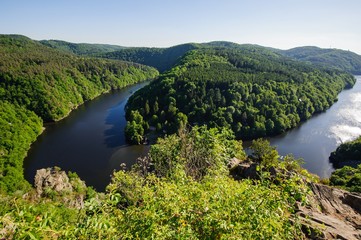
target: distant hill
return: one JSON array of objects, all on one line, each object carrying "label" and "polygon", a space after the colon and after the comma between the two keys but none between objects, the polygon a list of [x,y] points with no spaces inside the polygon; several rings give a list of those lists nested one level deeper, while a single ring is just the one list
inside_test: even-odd
[{"label": "distant hill", "polygon": [[201,46],[198,44],[188,43],[167,48],[128,48],[102,54],[98,55],[98,56],[106,58],[111,59],[123,60],[143,64],[157,68],[161,72],[168,70],[177,63],[177,61],[189,51]]},{"label": "distant hill", "polygon": [[297,60],[308,62],[323,67],[333,67],[357,75],[361,74],[361,56],[353,52],[336,49],[325,49],[311,46],[299,47],[287,50],[283,50],[272,48],[266,48],[262,46],[251,44],[241,44],[225,41],[216,41],[205,43],[188,43],[174,46],[167,48],[128,47],[104,44],[73,43],[57,40],[44,40],[39,42],[53,48],[79,55],[96,56],[104,58],[134,62],[154,67],[163,72],[171,69],[188,51],[201,48],[216,48],[239,49],[257,49],[265,54],[267,49],[268,53],[272,51]]},{"label": "distant hill", "polygon": [[304,47],[299,47],[283,51],[284,50],[278,50],[278,52],[284,55],[301,61],[305,61],[310,62],[314,64],[323,66],[334,67],[348,72],[357,75],[361,74],[361,56],[353,52],[336,49],[325,49],[309,46]]},{"label": "distant hill", "polygon": [[157,71],[153,68],[135,63],[87,57],[79,57],[76,55],[48,47],[38,42],[23,36],[17,35],[0,35],[0,100],[8,101],[24,107],[34,112],[39,116],[46,121],[56,120],[64,117],[69,111],[85,101],[93,98],[104,92],[115,88],[119,88],[157,75]]},{"label": "distant hill", "polygon": [[60,50],[67,52],[72,53],[79,55],[93,55],[120,50],[125,48],[125,47],[114,45],[104,44],[100,44],[78,43],[74,43],[58,40],[43,40],[38,42],[46,46]]}]

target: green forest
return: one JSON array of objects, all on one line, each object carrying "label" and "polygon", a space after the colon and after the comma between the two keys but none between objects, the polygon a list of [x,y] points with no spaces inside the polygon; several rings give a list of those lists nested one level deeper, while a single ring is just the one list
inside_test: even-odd
[{"label": "green forest", "polygon": [[334,166],[337,170],[333,172],[330,178],[330,183],[331,185],[340,187],[353,192],[361,192],[361,136],[352,141],[346,142],[341,144],[335,151],[331,153],[330,157],[330,161]]},{"label": "green forest", "polygon": [[[238,139],[252,139],[281,133],[296,126],[302,121],[309,119],[312,115],[327,110],[337,99],[337,95],[342,89],[352,87],[356,79],[351,75],[335,69],[314,67],[307,64],[292,60],[265,48],[248,45],[241,48],[204,48],[190,51],[181,60],[179,64],[163,74],[156,80],[133,95],[129,100],[127,106],[127,118],[129,122],[128,133],[138,134],[146,131],[151,127],[159,132],[174,133],[183,125],[201,125],[205,124],[210,127],[227,128],[232,129]],[[128,134],[130,142],[140,144],[139,137],[132,140]],[[135,120],[134,115],[139,115]]]},{"label": "green forest", "polygon": [[0,101],[0,193],[12,192],[23,189],[29,189],[30,184],[25,181],[23,175],[23,160],[29,148],[31,143],[35,141],[37,137],[42,131],[42,119],[37,116],[34,112],[27,110],[23,107],[16,106],[6,101]]},{"label": "green forest", "polygon": [[[312,194],[310,184],[321,181],[299,165],[303,161],[290,155],[282,156],[263,137],[278,134],[297,126],[315,114],[326,110],[336,101],[338,92],[355,84],[355,78],[350,74],[361,69],[352,58],[341,62],[343,66],[335,66],[336,61],[320,64],[312,57],[303,62],[300,56],[288,56],[282,51],[254,45],[241,45],[229,42],[215,42],[199,44],[185,44],[167,48],[131,48],[102,44],[78,44],[55,40],[36,41],[20,35],[0,35],[0,239],[290,239],[323,238],[324,225],[319,228],[304,223],[306,218],[300,214],[300,207],[311,207]],[[129,142],[135,144],[144,143],[146,134],[161,136],[151,145],[148,156],[137,159],[137,163],[114,172],[105,192],[101,193],[88,186],[74,173],[68,171],[67,189],[46,186],[41,192],[24,179],[23,161],[31,145],[42,132],[44,123],[61,120],[81,104],[107,92],[150,79],[154,79],[150,84],[133,94],[126,107],[127,126],[124,131]],[[350,191],[361,192],[360,164],[357,168],[345,167],[334,172],[329,180],[322,181]],[[359,156],[359,139],[341,145],[332,156],[338,159],[357,160],[354,156]],[[253,139],[249,153],[245,152],[241,139]],[[246,175],[239,168],[242,163],[252,174]],[[49,172],[61,175],[61,169],[54,166]],[[349,61],[354,61],[354,68],[345,67]]]},{"label": "green forest", "polygon": [[41,132],[43,121],[57,121],[67,116],[69,112],[81,104],[113,89],[118,89],[142,81],[156,77],[159,73],[156,69],[143,65],[127,62],[77,56],[47,47],[26,37],[17,35],[0,35],[0,106],[1,110],[0,129],[0,192],[12,192],[30,186],[23,178],[23,160],[31,144]]},{"label": "green forest", "polygon": [[361,193],[361,164],[355,167],[345,165],[347,166],[337,169],[332,173],[330,179],[329,177],[329,182],[331,186],[336,186],[352,192],[357,192]]},{"label": "green forest", "polygon": [[333,152],[332,152],[330,157],[330,161],[336,165],[343,162],[350,161],[361,161],[361,136],[356,139],[355,140],[343,143]]},{"label": "green forest", "polygon": [[77,43],[73,43],[64,41],[56,40],[44,40],[40,41],[40,43],[46,46],[63,51],[74,54],[79,55],[95,56],[96,55],[109,52],[117,51],[126,48],[119,46],[115,45],[103,44],[99,44]]},{"label": "green forest", "polygon": [[144,80],[156,77],[158,73],[155,69],[150,67],[133,63],[94,58],[80,57],[46,47],[39,43],[22,36],[14,36],[0,35],[0,99],[23,106],[33,111],[45,121],[49,121],[58,120],[64,117],[73,109],[83,102],[94,98],[102,93]]},{"label": "green forest", "polygon": [[189,51],[198,47],[198,44],[185,44],[167,48],[128,48],[101,54],[97,55],[100,57],[127,61],[139,63],[154,67],[158,69],[161,72],[168,70],[178,62],[182,56],[186,54]]},{"label": "green forest", "polygon": [[359,75],[361,74],[361,56],[353,52],[336,49],[324,49],[316,47],[300,47],[291,49],[282,51],[283,50],[276,50],[286,56],[294,58],[301,61],[309,62],[316,65],[321,66],[325,66],[327,67],[332,66],[335,68],[352,73],[352,74]]}]

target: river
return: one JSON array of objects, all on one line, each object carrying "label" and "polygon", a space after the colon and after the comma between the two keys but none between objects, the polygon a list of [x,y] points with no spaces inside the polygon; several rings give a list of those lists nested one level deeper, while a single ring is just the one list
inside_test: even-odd
[{"label": "river", "polygon": [[[128,167],[133,164],[138,156],[145,155],[149,148],[148,146],[128,146],[125,141],[124,134],[125,119],[124,107],[130,95],[148,83],[142,83],[106,94],[82,105],[71,113],[68,117],[58,122],[45,125],[46,129],[32,146],[24,162],[25,176],[29,182],[33,182],[36,170],[45,167],[58,166],[64,170],[76,172],[88,185],[95,187],[98,191],[103,191],[110,180],[111,175],[114,169],[118,170],[121,163],[126,163]],[[355,138],[361,134],[361,75],[352,89],[342,91],[338,97],[338,102],[325,112],[318,114],[294,129],[276,137],[270,138],[271,145],[275,145],[282,156],[291,153],[298,158],[303,158],[305,162],[303,166],[311,172],[323,177],[328,177],[333,170],[328,158],[331,152],[341,143]]]},{"label": "river", "polygon": [[62,170],[75,172],[89,185],[100,191],[104,191],[110,180],[110,177],[114,169],[119,169],[121,163],[126,163],[128,167],[134,163],[136,158],[147,153],[149,146],[127,146],[124,135],[124,127],[126,123],[124,108],[129,97],[137,90],[145,86],[148,82],[145,83],[141,83],[102,95],[95,99],[80,106],[75,110],[66,118],[58,122],[45,124],[45,130],[32,145],[24,161],[25,177],[31,184],[34,180],[34,177],[37,169],[55,166],[59,166]]},{"label": "river", "polygon": [[305,159],[303,167],[309,171],[316,174],[322,178],[329,177],[331,173],[334,169],[329,161],[330,153],[336,149],[341,143],[352,140],[361,135],[361,76],[356,76],[357,81],[352,89],[343,90],[338,96],[338,101],[331,106],[327,111],[316,115],[296,128],[276,137],[270,138],[271,145],[276,146],[281,156],[291,153],[296,157]]}]

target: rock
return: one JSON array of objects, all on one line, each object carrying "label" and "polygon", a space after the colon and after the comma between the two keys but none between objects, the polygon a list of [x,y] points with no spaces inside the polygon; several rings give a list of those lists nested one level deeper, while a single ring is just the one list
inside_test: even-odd
[{"label": "rock", "polygon": [[[236,158],[232,158],[229,162],[228,165],[229,171],[231,176],[236,180],[247,179],[245,178],[259,180],[260,178],[259,173],[257,170],[258,163],[248,162],[242,162]],[[280,170],[274,167],[271,167],[267,169],[263,168],[262,171],[266,171],[270,172],[270,177],[275,177],[279,174],[281,174]]]},{"label": "rock", "polygon": [[361,239],[361,195],[352,193],[342,190],[324,185],[320,184],[312,183],[310,185],[313,194],[308,197],[309,205],[305,206],[298,206],[299,210],[298,214],[302,223],[304,229],[309,238],[314,239]]},{"label": "rock", "polygon": [[258,164],[254,163],[244,162],[243,163],[239,163],[231,168],[230,169],[230,174],[235,180],[239,180],[247,178],[252,179],[259,179],[258,173],[257,172],[257,168]]},{"label": "rock", "polygon": [[237,159],[239,158],[234,157],[233,158],[229,160],[228,165],[227,165],[230,170],[238,166],[241,162],[241,160]]},{"label": "rock", "polygon": [[69,179],[65,172],[64,171],[60,171],[55,168],[49,168],[45,169],[41,169],[36,172],[34,184],[38,195],[41,197],[46,189],[50,189],[53,190],[58,193],[66,191],[71,192],[73,191],[72,185],[70,184]]},{"label": "rock", "polygon": [[[314,183],[310,183],[312,194],[307,195],[308,203],[305,207],[298,204],[296,215],[298,216],[295,221],[300,221],[303,231],[307,238],[312,239],[345,239],[354,240],[361,239],[361,194],[353,193],[321,184]],[[234,179],[239,180],[247,178],[252,179],[259,179],[257,168],[258,164],[250,162],[241,162],[237,159],[231,159],[228,164],[229,170],[231,175]],[[284,178],[289,178],[298,173],[290,171],[282,170],[272,167],[267,170],[277,185],[277,176]],[[290,219],[294,219],[295,215],[294,216]],[[304,179],[299,181],[305,181]]]},{"label": "rock", "polygon": [[[75,190],[80,189],[86,189],[86,186],[84,182],[77,178],[71,182],[69,178],[65,172],[56,167],[50,168],[37,170],[34,181],[34,185],[37,193],[37,198],[42,198],[46,197],[55,198],[61,201],[70,207],[79,208],[83,208],[84,204],[85,191],[81,192]],[[76,185],[76,187],[72,185],[72,183]]]}]

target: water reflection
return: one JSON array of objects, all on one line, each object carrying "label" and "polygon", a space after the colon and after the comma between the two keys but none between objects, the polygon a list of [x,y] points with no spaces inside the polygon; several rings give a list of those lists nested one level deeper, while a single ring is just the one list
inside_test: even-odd
[{"label": "water reflection", "polygon": [[136,147],[126,145],[124,134],[125,121],[124,114],[124,107],[130,95],[138,89],[148,83],[143,83],[104,95],[84,104],[74,111],[66,118],[59,122],[46,125],[46,129],[43,133],[32,146],[24,162],[25,178],[32,183],[37,169],[55,166],[60,166],[63,170],[77,172],[80,177],[89,185],[94,186],[98,191],[103,191],[110,180],[110,176],[114,169],[119,169],[122,162],[128,162],[129,164],[137,158],[135,154],[143,154],[142,150]]},{"label": "water reflection", "polygon": [[124,136],[124,127],[126,123],[124,112],[124,108],[128,99],[127,97],[126,99],[122,101],[117,105],[108,110],[108,114],[105,120],[105,125],[110,126],[110,128],[106,129],[104,132],[104,143],[108,146],[106,147],[113,148],[119,146],[123,143],[123,145],[125,141]]},{"label": "water reflection", "polygon": [[285,155],[290,153],[299,158],[303,158],[305,161],[304,167],[311,172],[323,177],[328,177],[334,169],[329,160],[330,153],[336,149],[342,142],[349,141],[354,139],[361,134],[361,77],[357,76],[357,81],[353,89],[346,90],[340,93],[338,97],[339,100],[329,109],[324,113],[319,114],[313,117],[299,127],[279,136],[270,139],[271,144],[276,146],[281,155]]},{"label": "water reflection", "polygon": [[[108,94],[104,95],[78,108],[67,118],[57,123],[46,126],[46,130],[32,146],[24,163],[26,179],[32,183],[36,170],[45,167],[58,166],[67,171],[75,171],[89,185],[93,186],[100,191],[104,190],[114,169],[119,169],[121,163],[126,163],[128,167],[132,165],[137,157],[145,154],[150,146],[126,146],[124,135],[125,120],[124,115],[124,107],[129,96],[135,91],[145,85],[144,83]],[[329,155],[342,142],[354,139],[361,134],[361,76],[353,89],[343,91],[339,96],[339,101],[324,113],[315,116],[295,129],[287,133],[270,139],[271,143],[276,146],[282,156],[291,153],[298,158],[304,158],[305,162],[304,168],[322,177],[328,177],[333,169],[328,159]]]}]

